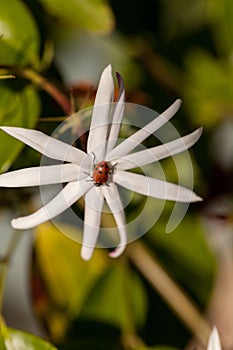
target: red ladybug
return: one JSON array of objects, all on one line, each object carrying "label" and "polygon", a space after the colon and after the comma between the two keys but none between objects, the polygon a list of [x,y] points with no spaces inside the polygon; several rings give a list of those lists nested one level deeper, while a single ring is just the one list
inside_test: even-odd
[{"label": "red ladybug", "polygon": [[107,183],[109,174],[111,174],[111,170],[109,165],[107,161],[101,161],[94,166],[93,175],[93,180],[95,184],[95,186],[99,187],[100,186]]}]

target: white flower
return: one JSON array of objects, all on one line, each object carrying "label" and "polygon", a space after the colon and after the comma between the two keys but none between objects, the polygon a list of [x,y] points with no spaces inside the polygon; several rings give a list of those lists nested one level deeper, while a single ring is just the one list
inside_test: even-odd
[{"label": "white flower", "polygon": [[[177,112],[182,102],[177,99],[170,107],[148,124],[115,147],[124,113],[124,103],[125,93],[123,80],[118,73],[119,92],[117,102],[113,106],[114,82],[112,75],[112,68],[110,64],[103,72],[101,76],[95,100],[86,153],[72,146],[48,136],[39,131],[13,127],[1,126],[2,130],[48,157],[66,162],[62,164],[27,168],[0,175],[0,186],[9,187],[37,186],[58,183],[67,183],[58,195],[36,212],[30,215],[12,220],[12,226],[16,229],[27,229],[32,228],[59,215],[77,201],[81,196],[85,196],[85,211],[83,241],[81,255],[86,260],[90,259],[97,241],[103,204],[105,200],[114,216],[120,237],[118,247],[110,253],[110,257],[118,257],[123,251],[127,243],[126,221],[123,206],[118,191],[117,184],[141,194],[157,198],[189,203],[201,200],[192,190],[164,181],[126,171],[133,168],[139,167],[181,152],[192,146],[199,138],[202,132],[201,128],[188,135],[159,146],[133,153],[129,153],[150,135],[166,123]],[[103,184],[98,186],[91,179],[92,173],[95,179],[96,173],[93,173],[93,159],[96,164],[103,160],[112,170],[112,174],[106,174],[108,181],[104,183],[106,179],[100,174]]]},{"label": "white flower", "polygon": [[216,327],[214,327],[210,335],[208,342],[207,350],[221,350],[221,347],[219,335]]}]

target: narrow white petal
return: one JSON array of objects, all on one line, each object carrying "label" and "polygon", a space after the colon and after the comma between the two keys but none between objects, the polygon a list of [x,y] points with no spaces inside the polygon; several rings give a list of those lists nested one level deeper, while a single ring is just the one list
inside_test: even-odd
[{"label": "narrow white petal", "polygon": [[129,153],[135,148],[143,141],[149,136],[165,124],[168,120],[172,118],[181,106],[181,100],[177,99],[170,107],[154,119],[154,120],[138,131],[136,132],[125,140],[120,143],[120,144],[107,154],[107,156],[105,157],[107,161],[111,161],[113,159],[119,158]]},{"label": "narrow white petal", "polygon": [[156,198],[175,201],[182,202],[188,202],[186,203],[200,201],[203,200],[198,196],[191,190],[187,188],[171,183],[164,181],[152,178],[146,176],[124,171],[116,170],[113,175],[113,181],[126,188],[132,191],[140,193],[144,195]]},{"label": "narrow white petal", "polygon": [[[108,103],[113,101],[114,89],[114,83],[112,75],[112,67],[110,63],[103,71],[101,75],[96,95],[94,106],[97,105]],[[99,123],[97,122],[99,121],[94,121],[94,122],[96,126],[96,122]]]},{"label": "narrow white petal", "polygon": [[79,165],[83,164],[83,160],[87,157],[86,153],[72,146],[48,136],[40,131],[15,127],[7,127],[3,126],[5,127],[0,127],[0,129],[38,151],[47,157],[59,160],[71,162]]},{"label": "narrow white petal", "polygon": [[114,94],[114,83],[112,73],[112,69],[111,65],[106,67],[101,76],[95,100],[90,130],[88,139],[87,148],[87,152],[89,153],[93,152],[98,160],[99,161],[103,159],[105,155],[106,149],[106,143],[108,135],[109,129],[109,125],[112,121],[111,113],[112,105]]},{"label": "narrow white petal", "polygon": [[52,184],[68,182],[80,180],[85,178],[88,176],[84,172],[80,172],[80,167],[75,164],[60,164],[58,165],[54,165],[35,167],[17,170],[0,175],[0,187],[19,187],[36,186]]},{"label": "narrow white petal", "polygon": [[101,219],[101,215],[104,202],[104,199],[101,192],[98,188],[94,187],[85,195],[85,213],[84,226],[83,239],[81,253],[81,257],[85,260],[89,260],[91,257],[95,248],[99,233]]},{"label": "narrow white petal", "polygon": [[81,180],[83,181],[69,183],[64,187],[62,191],[43,207],[34,213],[30,215],[24,217],[20,217],[16,219],[13,219],[11,223],[13,228],[18,229],[29,229],[34,227],[55,217],[70,207],[74,203],[92,187],[94,184],[85,180]]},{"label": "narrow white petal", "polygon": [[120,238],[119,244],[118,245],[114,251],[113,251],[109,254],[112,258],[116,258],[120,256],[123,252],[124,251],[127,244],[127,239],[126,222],[124,210],[118,190],[117,191],[117,186],[113,183],[112,183],[108,186],[103,186],[102,189],[105,198],[110,209],[114,216],[117,225]]},{"label": "narrow white petal", "polygon": [[119,159],[114,160],[117,165],[117,169],[124,170],[132,169],[133,168],[142,166],[168,157],[177,154],[186,150],[196,143],[200,137],[202,132],[202,128],[199,128],[192,133],[180,138],[170,142],[158,146],[134,153],[125,156]]},{"label": "narrow white petal", "polygon": [[109,153],[114,147],[118,138],[121,126],[123,115],[124,115],[125,105],[124,100],[125,102],[125,90],[124,83],[123,79],[119,73],[116,73],[117,79],[118,79],[119,89],[119,94],[116,102],[113,107],[114,109],[113,114],[112,123],[108,139],[107,150],[106,154],[107,153]]},{"label": "narrow white petal", "polygon": [[221,350],[221,345],[219,335],[216,327],[214,327],[209,338],[207,349],[208,350]]}]

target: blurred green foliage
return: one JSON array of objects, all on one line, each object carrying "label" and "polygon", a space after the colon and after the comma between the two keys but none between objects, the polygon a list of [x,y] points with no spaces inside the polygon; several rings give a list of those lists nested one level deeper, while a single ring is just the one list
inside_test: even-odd
[{"label": "blurred green foliage", "polygon": [[[0,92],[1,96],[0,103],[0,121],[1,125],[25,127],[28,128],[33,128],[36,126],[38,117],[40,113],[40,101],[37,93],[34,87],[29,85],[17,91],[17,90],[14,91],[10,88],[0,83]],[[1,132],[1,143],[0,166],[0,172],[6,171],[11,165],[22,149],[23,144],[5,134],[6,133]]]},{"label": "blurred green foliage", "polygon": [[[184,104],[181,111],[174,119],[174,124],[182,135],[201,125],[205,126],[203,138],[191,153],[195,169],[195,189],[200,195],[205,194],[204,204],[190,206],[185,218],[171,234],[165,234],[166,227],[172,207],[171,203],[166,204],[164,212],[156,224],[142,240],[147,244],[171,275],[193,298],[200,309],[204,309],[209,301],[216,269],[216,259],[209,245],[208,234],[202,220],[206,209],[221,196],[227,196],[232,202],[232,164],[226,169],[221,166],[221,156],[224,152],[224,135],[218,144],[219,152],[217,157],[211,146],[212,139],[225,121],[233,122],[232,54],[233,32],[233,4],[231,0],[198,0],[194,2],[159,0],[136,0],[132,3],[113,0],[82,1],[78,0],[10,0],[0,2],[0,75],[15,74],[15,79],[0,80],[0,124],[39,129],[49,134],[54,130],[65,113],[64,102],[69,105],[71,91],[74,106],[78,109],[93,104],[96,84],[101,71],[106,64],[113,63],[114,70],[119,71],[124,77],[127,89],[127,101],[163,111],[177,96],[183,98]],[[38,278],[40,288],[34,294],[34,306],[51,339],[61,349],[132,349],[121,340],[133,333],[142,340],[133,348],[139,350],[148,349],[169,350],[171,346],[182,349],[191,335],[128,259],[127,254],[113,262],[104,250],[97,250],[89,263],[81,261],[79,245],[63,236],[49,224],[38,226],[32,276]],[[23,145],[1,131],[0,138],[0,173],[11,168],[32,166],[31,153],[22,149]],[[34,190],[12,190],[13,195],[5,202],[5,190],[1,189],[1,208],[12,207],[14,195],[23,209],[31,207],[31,200]],[[32,348],[47,349],[53,348],[31,336],[6,328],[9,336],[31,343]],[[173,165],[167,159],[164,163],[164,170],[169,180],[176,177]],[[126,214],[131,218],[143,203],[143,199],[137,198]],[[152,217],[157,209],[155,201],[147,215]],[[67,226],[67,231],[82,235],[76,227]],[[6,350],[5,337],[0,335],[0,347]],[[184,183],[189,169],[184,169]],[[39,164],[38,156],[32,165]],[[103,217],[103,225],[109,218]],[[229,214],[224,212],[224,219]]]},{"label": "blurred green foliage", "polygon": [[1,1],[0,10],[1,15],[0,20],[1,35],[0,46],[0,65],[15,65],[20,66],[31,65],[38,68],[39,60],[39,54],[40,42],[39,31],[32,14],[25,4],[19,0],[9,0],[7,6]]},{"label": "blurred green foliage", "polygon": [[24,350],[29,349],[34,350],[38,349],[43,350],[55,350],[57,349],[46,341],[40,338],[28,333],[13,329],[8,327],[1,321],[0,328],[1,332],[0,333],[0,349],[3,350],[12,350],[10,349]]},{"label": "blurred green foliage", "polygon": [[52,15],[65,22],[67,25],[84,29],[92,31],[106,33],[112,30],[114,25],[114,17],[112,12],[106,0],[96,0],[94,1],[88,0],[84,2],[80,0],[70,0],[66,2],[59,0],[40,0],[48,12]]}]

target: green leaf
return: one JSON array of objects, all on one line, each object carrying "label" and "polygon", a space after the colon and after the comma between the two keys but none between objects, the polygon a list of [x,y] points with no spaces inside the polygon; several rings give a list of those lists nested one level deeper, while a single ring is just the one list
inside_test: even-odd
[{"label": "green leaf", "polygon": [[230,0],[224,0],[220,1],[216,0],[206,0],[207,4],[206,5],[208,9],[208,18],[211,25],[212,33],[212,37],[215,43],[215,46],[218,50],[221,55],[230,58],[232,53],[233,29],[232,17],[233,15],[233,2]]},{"label": "green leaf", "polygon": [[39,34],[35,21],[29,10],[23,2],[19,0],[0,1],[0,65],[32,65],[37,68],[38,64],[38,59],[40,43]]},{"label": "green leaf", "polygon": [[6,327],[3,323],[3,321],[1,321],[0,328],[0,349],[3,350],[56,350],[56,348],[52,345],[46,341],[34,335],[21,331]]},{"label": "green leaf", "polygon": [[[18,91],[7,88],[2,82],[0,85],[0,125],[11,126],[15,126],[29,128],[33,128],[36,124],[38,116],[40,112],[40,101],[37,93],[34,87],[31,86],[27,86],[21,90]],[[1,150],[0,155],[0,172],[4,172],[11,166],[13,162],[20,152],[24,144],[11,137],[2,131],[0,133]]]},{"label": "green leaf", "polygon": [[39,0],[44,5],[48,12],[70,25],[93,31],[106,33],[112,30],[114,25],[114,17],[111,9],[106,0],[66,0],[67,1],[59,0]]},{"label": "green leaf", "polygon": [[213,127],[223,119],[232,116],[233,110],[233,75],[232,64],[224,60],[218,60],[213,57],[204,51],[193,51],[186,59],[187,72],[184,78],[184,84],[181,91],[186,102],[184,107],[186,107],[192,119],[196,125],[202,125],[206,127]]},{"label": "green leaf", "polygon": [[146,296],[142,282],[137,275],[123,264],[119,262],[111,268],[98,280],[86,302],[85,306],[82,310],[80,317],[84,319],[104,322],[112,324],[124,331],[130,331],[135,328],[142,326],[145,320],[147,307]]}]

